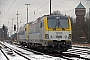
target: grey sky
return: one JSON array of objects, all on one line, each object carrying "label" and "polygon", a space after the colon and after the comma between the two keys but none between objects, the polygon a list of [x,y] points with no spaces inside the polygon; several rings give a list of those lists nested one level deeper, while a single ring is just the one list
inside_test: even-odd
[{"label": "grey sky", "polygon": [[[49,14],[49,2],[48,4],[49,0],[0,0],[0,12],[1,10],[0,19],[0,26],[4,24],[5,24],[10,27],[8,28],[11,29],[12,22],[11,19],[14,19],[13,24],[16,24],[17,20],[16,19],[16,15],[17,11],[18,11],[20,15],[19,16],[19,22],[23,22],[24,23],[20,23],[19,26],[20,26],[26,23],[27,19],[26,21],[26,7],[28,7],[24,5],[27,3],[31,4],[30,5],[29,7],[28,5],[29,11],[29,22],[34,20],[39,17],[45,14]],[[52,12],[58,10],[63,14],[67,13],[65,14],[75,17],[75,15],[74,11],[77,6],[80,2],[81,1],[81,2],[84,6],[86,8],[86,12],[89,11],[90,5],[90,0],[56,0],[52,0]],[[35,10],[35,15],[34,13]]]}]

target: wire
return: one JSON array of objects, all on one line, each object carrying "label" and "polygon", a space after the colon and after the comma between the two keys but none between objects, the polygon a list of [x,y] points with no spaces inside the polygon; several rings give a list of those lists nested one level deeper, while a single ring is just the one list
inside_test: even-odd
[{"label": "wire", "polygon": [[49,2],[48,2],[36,10],[37,11],[47,5]]},{"label": "wire", "polygon": [[[71,9],[67,11],[63,12],[65,13],[73,10],[76,8],[72,8],[74,9]],[[84,4],[86,5],[90,3],[89,1],[88,3]]]},{"label": "wire", "polygon": [[37,1],[35,0],[33,1],[35,2],[31,3],[30,8],[33,4],[34,6],[34,3]]},{"label": "wire", "polygon": [[[24,9],[25,11],[25,8],[21,8],[13,6],[12,5],[13,8]],[[11,6],[9,5],[8,5],[4,3],[5,4],[1,3],[0,4],[2,4],[6,6]]]},{"label": "wire", "polygon": [[[37,9],[33,12],[35,15],[35,12],[42,8],[50,2],[49,0],[48,2],[44,4],[44,5]],[[70,9],[62,13],[66,13],[71,11],[75,9],[75,8],[71,9]],[[60,5],[61,4],[66,3],[64,2],[68,0],[64,0],[63,2],[59,4],[54,7],[52,8],[54,8]],[[90,3],[90,2],[88,3],[85,4],[85,5]],[[31,13],[29,16],[32,15]],[[46,11],[48,11],[47,9]],[[70,1],[71,1],[72,0],[70,0]],[[25,17],[25,19],[26,19],[26,18]]]},{"label": "wire", "polygon": [[[34,11],[34,15],[35,13],[35,12],[39,10],[48,4],[50,1],[47,2],[42,6]],[[29,16],[32,15],[31,13]],[[25,17],[25,19],[26,19],[26,18]]]},{"label": "wire", "polygon": [[[44,5],[32,12],[29,16],[33,14],[32,13],[36,14],[34,13],[39,10],[48,4],[50,1],[49,1],[44,4]],[[71,11],[75,9],[70,9],[64,12],[62,13],[66,13]],[[59,4],[54,7],[52,8],[54,8],[60,5],[61,4],[63,4],[66,0],[63,1],[63,2]],[[33,5],[35,2],[35,0],[34,1],[31,5],[30,4],[30,8],[32,4]],[[8,6],[10,5],[4,4],[2,5],[6,5]],[[5,16],[8,11],[4,14]],[[12,7],[13,3],[10,8],[8,10]],[[3,15],[3,18],[1,20],[5,17]],[[49,10],[44,10],[47,11]],[[1,2],[0,4],[2,4]],[[89,4],[88,2],[87,4]],[[16,6],[15,8],[17,8]],[[19,9],[21,9],[20,7]],[[24,19],[26,19],[25,17]]]},{"label": "wire", "polygon": [[15,2],[16,0],[13,1],[13,2],[4,15],[0,21],[4,18],[7,13]]},{"label": "wire", "polygon": [[[34,11],[34,15],[35,13],[35,12],[39,10],[48,4],[50,1],[49,1],[42,6]],[[58,6],[61,4],[62,4],[67,0],[63,1],[62,3],[58,4],[57,6]],[[29,16],[32,15],[31,13]],[[53,8],[57,7],[56,6],[54,7]],[[46,11],[48,11],[47,9]],[[52,1],[53,0],[51,0],[51,1]]]},{"label": "wire", "polygon": [[52,8],[55,8],[60,5],[66,2],[68,0],[64,0],[64,1]]},{"label": "wire", "polygon": [[[5,1],[4,4],[5,4],[6,0]],[[2,11],[3,11],[3,8],[2,8]],[[4,6],[3,6],[4,7]]]}]

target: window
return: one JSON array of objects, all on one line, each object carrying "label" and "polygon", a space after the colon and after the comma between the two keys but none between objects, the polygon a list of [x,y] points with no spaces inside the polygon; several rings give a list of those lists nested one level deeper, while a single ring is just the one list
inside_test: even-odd
[{"label": "window", "polygon": [[60,20],[54,19],[48,19],[48,27],[51,28],[68,28],[69,27],[68,20],[69,19],[58,19]]},{"label": "window", "polygon": [[40,24],[40,28],[42,28],[42,21]]}]

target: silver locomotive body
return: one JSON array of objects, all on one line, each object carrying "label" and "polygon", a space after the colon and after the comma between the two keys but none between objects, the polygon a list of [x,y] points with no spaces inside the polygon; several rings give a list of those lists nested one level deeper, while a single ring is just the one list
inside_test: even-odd
[{"label": "silver locomotive body", "polygon": [[[48,16],[44,16],[40,18],[39,18],[33,22],[31,22],[27,25],[29,26],[26,26],[25,30],[25,34],[24,34],[26,37],[27,38],[23,40],[27,43],[27,45],[32,48],[34,48],[32,47],[39,48],[37,47],[42,48],[48,50],[62,51],[66,51],[70,48],[71,48],[72,33],[71,22],[69,18],[65,16],[55,15],[50,15]],[[22,42],[22,40],[19,41]]]}]

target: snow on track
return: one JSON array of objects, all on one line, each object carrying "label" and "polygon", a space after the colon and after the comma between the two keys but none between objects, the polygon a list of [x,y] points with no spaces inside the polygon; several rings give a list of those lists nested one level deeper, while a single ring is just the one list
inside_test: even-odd
[{"label": "snow on track", "polygon": [[[19,48],[17,46],[8,44],[9,43],[5,43],[3,44],[15,50],[20,51],[20,52],[28,57],[30,57],[31,60],[67,60],[59,57],[54,57],[47,55],[44,54],[42,55],[35,54],[32,52]],[[19,59],[15,59],[13,60],[17,60]],[[13,58],[12,56],[11,59]],[[24,60],[23,58],[22,60]],[[17,55],[16,54],[16,56],[17,56]],[[21,60],[21,59],[20,58],[20,60]]]}]

